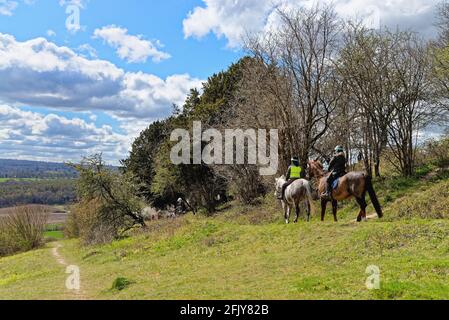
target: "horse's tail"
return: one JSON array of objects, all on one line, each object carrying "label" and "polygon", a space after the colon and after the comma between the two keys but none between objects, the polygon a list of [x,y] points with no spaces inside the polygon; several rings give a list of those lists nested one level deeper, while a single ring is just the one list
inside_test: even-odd
[{"label": "horse's tail", "polygon": [[368,175],[366,178],[366,189],[368,192],[374,207],[379,218],[383,218],[383,214],[382,209],[373,186],[372,179],[372,177]]},{"label": "horse's tail", "polygon": [[311,183],[309,181],[306,186],[307,192],[307,198],[310,205],[311,215],[315,215],[315,211],[314,200],[312,193]]}]

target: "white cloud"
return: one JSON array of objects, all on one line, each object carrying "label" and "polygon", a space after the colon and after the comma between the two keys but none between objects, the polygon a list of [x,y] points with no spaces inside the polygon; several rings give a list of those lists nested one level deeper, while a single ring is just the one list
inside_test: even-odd
[{"label": "white cloud", "polygon": [[120,58],[125,60],[130,63],[141,63],[146,62],[149,57],[151,57],[153,62],[158,62],[170,58],[169,54],[159,50],[160,44],[157,40],[155,43],[144,39],[141,35],[136,36],[128,34],[128,30],[126,29],[112,25],[94,30],[94,37],[102,39],[110,46],[117,49],[117,54]]},{"label": "white cloud", "polygon": [[56,36],[56,32],[54,30],[49,29],[46,33],[48,37],[54,37]]},{"label": "white cloud", "polygon": [[[176,74],[163,79],[154,75],[142,72],[127,72],[107,61],[85,57],[66,47],[58,46],[42,37],[22,42],[16,40],[13,36],[0,33],[0,153],[3,157],[23,159],[50,160],[70,160],[77,161],[81,156],[99,152],[103,152],[107,160],[124,159],[134,138],[153,121],[170,115],[173,102],[181,106],[191,88],[200,88],[203,81],[191,77],[187,74]],[[83,113],[94,123],[97,119],[96,115],[103,112],[115,119],[119,123],[113,128],[106,126],[98,127],[94,124],[78,118],[70,119],[53,114],[45,115],[20,109],[23,105]],[[76,51],[84,51],[91,55],[95,52],[90,46],[82,46]]]},{"label": "white cloud", "polygon": [[18,4],[18,2],[9,0],[0,0],[0,15],[10,16],[12,15],[14,10],[17,8]]},{"label": "white cloud", "polygon": [[70,5],[74,5],[82,9],[84,9],[89,1],[90,0],[60,0],[59,3],[59,5],[63,7],[66,6]]},{"label": "white cloud", "polygon": [[264,25],[264,21],[269,13],[273,9],[272,0],[204,0],[206,7],[196,7],[183,22],[184,36],[202,38],[210,32],[212,32],[219,37],[223,36],[227,38],[231,47],[238,46],[245,31],[252,31],[261,30]]},{"label": "white cloud", "polygon": [[86,44],[81,45],[76,49],[80,54],[83,57],[88,58],[92,58],[97,59],[98,57],[96,49],[94,48],[90,45],[86,43]]},{"label": "white cloud", "polygon": [[193,78],[186,74],[175,75],[162,79],[154,75],[143,73],[126,72],[108,61],[87,59],[66,47],[60,47],[42,38],[38,38],[23,42],[16,41],[13,36],[0,33],[0,100],[10,104],[35,106],[64,109],[74,111],[104,111],[121,119],[129,118],[138,119],[152,119],[165,117],[170,114],[173,102],[181,106],[190,88],[201,87],[201,80]]},{"label": "white cloud", "polygon": [[[212,32],[218,37],[227,37],[229,47],[238,47],[245,33],[264,30],[268,22],[273,21],[276,6],[286,5],[297,7],[303,6],[308,7],[314,5],[317,1],[303,0],[203,0],[204,6],[194,8],[185,19],[183,23],[185,38],[194,37],[201,38]],[[337,12],[344,18],[362,18],[368,26],[374,27],[383,26],[409,28],[422,32],[425,36],[433,35],[434,7],[441,0],[392,0],[388,1],[368,0],[321,0],[320,3],[334,3]]]},{"label": "white cloud", "polygon": [[6,105],[0,105],[0,121],[2,125],[0,129],[0,153],[2,157],[9,158],[44,160],[79,161],[82,156],[102,152],[107,160],[115,161],[126,156],[129,141],[128,137],[114,132],[110,126],[97,127],[92,123],[88,123],[78,118],[71,119],[53,114],[46,115],[29,111],[24,111],[17,107]]},{"label": "white cloud", "polygon": [[[19,1],[9,0],[0,0],[0,15],[8,16],[12,16],[19,5]],[[24,3],[27,5],[34,5],[36,0],[22,0],[20,1]]]}]

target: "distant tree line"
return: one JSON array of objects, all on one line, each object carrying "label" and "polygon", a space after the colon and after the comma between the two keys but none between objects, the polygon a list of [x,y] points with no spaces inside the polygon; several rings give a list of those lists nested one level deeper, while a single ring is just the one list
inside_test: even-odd
[{"label": "distant tree line", "polygon": [[34,181],[12,180],[0,183],[0,207],[10,207],[20,205],[31,204],[56,205],[69,204],[75,202],[76,198],[75,185],[75,179],[53,179],[51,180],[38,180]]},{"label": "distant tree line", "polygon": [[61,163],[52,163],[36,161],[10,160],[0,159],[0,178],[32,178],[41,179],[64,178],[77,178],[77,171],[65,164]]}]

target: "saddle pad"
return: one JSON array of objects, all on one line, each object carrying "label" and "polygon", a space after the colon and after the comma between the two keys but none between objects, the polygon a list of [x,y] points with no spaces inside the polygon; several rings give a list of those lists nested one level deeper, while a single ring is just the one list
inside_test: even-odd
[{"label": "saddle pad", "polygon": [[332,189],[334,189],[334,190],[338,188],[339,184],[340,178],[337,178],[332,184]]}]

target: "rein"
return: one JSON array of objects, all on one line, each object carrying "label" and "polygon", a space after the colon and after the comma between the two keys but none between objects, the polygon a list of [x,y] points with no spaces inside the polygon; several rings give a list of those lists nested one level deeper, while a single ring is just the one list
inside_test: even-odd
[{"label": "rein", "polygon": [[310,181],[314,190],[319,191],[319,185],[320,181],[328,175],[330,174],[328,173],[326,174],[323,170],[318,167],[317,164],[313,163],[314,164],[309,164],[309,172],[310,172],[312,172],[312,175],[309,173],[310,179]]}]

